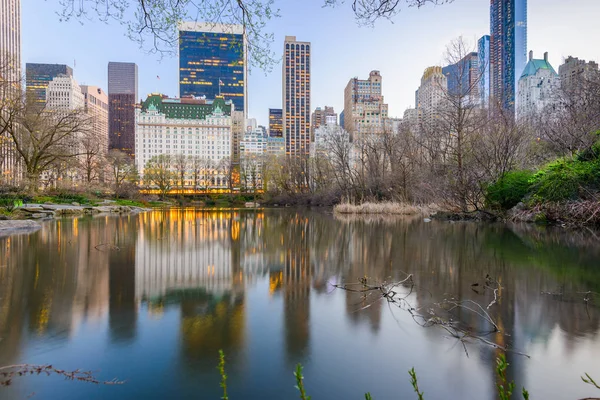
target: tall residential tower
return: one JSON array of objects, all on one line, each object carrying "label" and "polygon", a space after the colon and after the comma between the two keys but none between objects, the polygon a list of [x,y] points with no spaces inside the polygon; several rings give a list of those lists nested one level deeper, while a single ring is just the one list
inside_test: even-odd
[{"label": "tall residential tower", "polygon": [[517,93],[518,81],[527,63],[527,0],[491,0],[490,15],[490,74],[491,78],[490,95],[494,101],[505,109],[514,112]]},{"label": "tall residential tower", "polygon": [[311,84],[310,55],[311,42],[303,42],[297,41],[295,36],[286,36],[284,43],[283,82],[283,135],[285,139],[286,155],[306,156],[309,154],[310,136],[310,115],[311,109],[310,104],[311,94],[310,90]]},{"label": "tall residential tower", "polygon": [[385,121],[388,116],[388,105],[384,103],[382,92],[382,77],[379,71],[374,70],[370,72],[368,79],[362,80],[355,77],[349,80],[344,92],[344,127],[351,135],[374,134],[382,134],[385,130]]},{"label": "tall residential tower", "polygon": [[118,149],[133,157],[135,145],[135,111],[138,92],[138,68],[135,63],[109,62],[108,67],[108,96],[109,110],[108,114],[109,122],[109,149]]},{"label": "tall residential tower", "polygon": [[490,92],[490,35],[483,35],[478,41],[478,60],[479,90],[480,104],[485,107],[488,103]]},{"label": "tall residential tower", "polygon": [[179,26],[179,91],[180,97],[188,96],[205,97],[211,101],[219,96],[232,101],[237,111],[243,111],[245,117],[247,113],[247,42],[242,25],[209,23],[181,22]]}]

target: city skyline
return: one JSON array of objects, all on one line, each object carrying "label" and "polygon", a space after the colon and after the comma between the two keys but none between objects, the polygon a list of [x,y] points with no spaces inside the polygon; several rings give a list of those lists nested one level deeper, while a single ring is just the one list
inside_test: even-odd
[{"label": "city skyline", "polygon": [[[298,4],[282,4],[282,17],[269,23],[266,29],[275,33],[275,40],[272,47],[277,57],[281,57],[281,44],[285,35],[293,35],[313,43],[313,81],[312,104],[331,104],[336,109],[343,110],[343,90],[349,78],[364,74],[365,70],[379,69],[387,79],[383,93],[390,107],[390,116],[402,116],[406,108],[414,106],[414,90],[418,87],[424,68],[433,65],[444,66],[444,51],[447,43],[461,34],[473,43],[484,34],[489,34],[489,2],[478,0],[458,0],[453,3],[437,7],[405,8],[394,19],[395,25],[380,20],[374,28],[357,27],[351,9],[343,7],[334,9],[322,8],[320,3]],[[178,94],[178,59],[176,55],[161,56],[146,53],[124,36],[124,32],[116,23],[85,22],[83,26],[76,21],[61,23],[56,19],[42,17],[56,12],[56,6],[48,3],[36,4],[22,2],[22,62],[62,63],[74,67],[75,78],[81,83],[107,87],[106,66],[109,61],[136,62],[140,67],[140,98],[151,92],[159,92],[173,96]],[[580,0],[569,4],[556,0],[528,0],[528,49],[538,54],[548,51],[552,65],[560,65],[568,55],[588,60],[600,60],[600,49],[586,45],[584,38],[599,36],[600,27],[594,26],[592,16],[600,12],[600,4],[592,1]],[[281,108],[281,64],[277,64],[267,76],[261,69],[253,68],[249,77],[249,117],[254,117],[263,125],[268,124],[268,108]],[[336,47],[320,39],[324,32],[344,31],[346,36]],[[374,39],[380,43],[363,51],[360,57],[353,57],[348,50],[362,43],[371,43]],[[298,16],[313,14],[317,29],[308,28]],[[48,32],[47,41],[41,42],[34,32],[33,26]],[[402,36],[410,37],[411,41],[393,40]],[[95,47],[96,51],[86,54],[85,48]],[[578,26],[578,30],[566,30],[567,26]],[[116,42],[119,46],[105,46],[109,42]],[[435,33],[427,27],[436,25]],[[347,61],[343,63],[331,61],[337,59]],[[396,51],[388,51],[391,45]]]}]

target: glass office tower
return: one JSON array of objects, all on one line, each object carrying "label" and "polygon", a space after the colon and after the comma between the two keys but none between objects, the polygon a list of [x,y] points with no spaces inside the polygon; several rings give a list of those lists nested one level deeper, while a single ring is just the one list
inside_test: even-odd
[{"label": "glass office tower", "polygon": [[478,55],[479,59],[478,63],[479,73],[479,88],[480,102],[482,106],[487,105],[490,92],[490,35],[483,35],[478,41]]},{"label": "glass office tower", "polygon": [[514,112],[516,93],[518,80],[527,62],[527,0],[491,0],[490,15],[490,63],[491,85],[490,95],[505,109]]},{"label": "glass office tower", "polygon": [[283,124],[282,109],[277,109],[269,108],[269,137],[283,137]]},{"label": "glass office tower", "polygon": [[242,25],[215,24],[187,22],[179,24],[179,51],[180,63],[179,67],[180,85],[180,96],[205,96],[210,100],[220,96],[227,100],[232,100],[237,111],[247,112],[247,45]]}]

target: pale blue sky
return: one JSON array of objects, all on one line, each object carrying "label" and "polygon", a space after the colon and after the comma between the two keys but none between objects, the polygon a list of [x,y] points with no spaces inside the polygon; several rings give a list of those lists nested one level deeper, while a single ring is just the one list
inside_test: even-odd
[{"label": "pale blue sky", "polygon": [[[343,106],[343,91],[349,79],[355,76],[365,79],[372,69],[380,70],[383,77],[383,92],[391,116],[401,116],[406,108],[414,105],[414,93],[418,86],[423,71],[427,66],[443,64],[446,43],[461,35],[474,42],[481,36],[489,33],[489,0],[456,0],[451,4],[440,6],[427,6],[420,9],[406,8],[390,22],[381,20],[374,28],[357,26],[349,4],[333,9],[321,7],[323,0],[277,0],[282,17],[273,21],[267,28],[275,34],[274,50],[281,56],[284,35],[294,35],[300,40],[312,42],[312,108],[331,104],[339,114]],[[174,56],[160,60],[159,56],[146,54],[124,36],[126,29],[117,23],[86,22],[82,25],[79,21],[60,22],[56,15],[58,0],[22,0],[22,62],[63,63],[73,66],[76,59],[75,77],[80,84],[97,85],[107,90],[107,65],[109,61],[124,61],[137,63],[139,67],[139,96],[143,97],[152,92],[159,92],[174,96],[178,94],[178,59]],[[567,55],[600,61],[600,0],[528,0],[528,50],[533,50],[537,58],[541,58],[544,51],[548,51],[551,64],[557,69]],[[281,108],[281,64],[268,75],[254,68],[249,78],[249,117],[257,118],[260,124],[267,124],[268,108]]]}]

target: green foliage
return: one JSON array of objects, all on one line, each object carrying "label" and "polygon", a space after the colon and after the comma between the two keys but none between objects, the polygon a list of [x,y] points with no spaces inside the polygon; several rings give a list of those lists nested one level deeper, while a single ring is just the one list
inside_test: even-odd
[{"label": "green foliage", "polygon": [[219,371],[221,378],[221,380],[220,385],[223,390],[223,396],[220,398],[223,400],[227,400],[229,399],[227,393],[227,376],[225,370],[225,358],[223,350],[219,350],[219,364],[217,368]]},{"label": "green foliage", "polygon": [[532,186],[533,199],[538,202],[545,201],[559,201],[575,199],[580,195],[580,189],[583,187],[594,189],[600,188],[600,159],[595,159],[591,161],[581,161],[577,159],[569,159],[561,158],[547,165],[532,176],[529,182]]},{"label": "green foliage", "polygon": [[424,392],[420,392],[419,390],[417,378],[416,373],[413,366],[408,372],[411,378],[411,383],[415,392],[418,396],[418,400],[423,400],[423,396]]},{"label": "green foliage", "polygon": [[370,393],[365,393],[365,400],[373,400],[373,399]]},{"label": "green foliage", "polygon": [[586,378],[585,379],[582,375],[581,379],[584,380],[582,381],[593,386],[597,388],[598,389],[600,389],[600,385],[595,382],[594,380],[589,374],[585,373]]},{"label": "green foliage", "polygon": [[122,206],[144,207],[148,207],[150,204],[146,201],[127,200],[125,199],[115,199],[115,204]]},{"label": "green foliage", "polygon": [[16,209],[23,206],[24,203],[22,199],[16,196],[4,196],[0,198],[0,210],[4,211],[5,214],[10,214]]},{"label": "green foliage", "polygon": [[307,396],[305,391],[303,382],[304,378],[302,373],[303,369],[302,365],[299,362],[296,367],[296,372],[295,370],[294,374],[296,378],[297,385],[295,386],[298,391],[300,392],[300,396],[301,400],[309,400],[312,398],[309,396]]},{"label": "green foliage", "polygon": [[525,197],[531,187],[530,180],[533,174],[529,171],[510,171],[505,174],[495,182],[486,187],[486,202],[489,207],[507,210],[517,205]]},{"label": "green foliage", "polygon": [[[511,397],[515,388],[514,381],[508,382],[506,376],[506,371],[509,365],[504,354],[499,354],[501,355],[497,357],[496,362],[497,365],[496,370],[500,381],[497,385],[498,395],[500,400],[510,400]],[[528,391],[524,388],[522,388],[522,395],[524,400],[529,400],[529,395]]]}]

